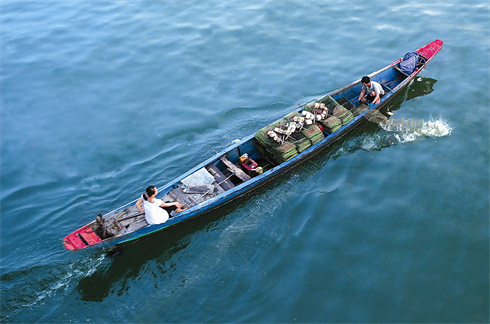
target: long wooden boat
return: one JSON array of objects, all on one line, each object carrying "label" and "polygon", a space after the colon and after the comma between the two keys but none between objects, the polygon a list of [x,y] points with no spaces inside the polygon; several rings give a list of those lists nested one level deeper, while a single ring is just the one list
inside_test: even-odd
[{"label": "long wooden boat", "polygon": [[402,91],[441,49],[443,42],[437,39],[415,51],[419,56],[417,67],[410,75],[403,73],[399,67],[400,59],[368,76],[373,80],[381,84],[385,92],[379,105],[367,106],[357,101],[361,88],[361,81],[358,80],[323,97],[305,104],[283,118],[267,126],[201,163],[179,177],[159,188],[157,197],[165,201],[177,201],[188,204],[189,208],[183,212],[175,214],[164,223],[156,225],[148,225],[143,214],[135,206],[137,199],[104,215],[99,214],[95,220],[63,238],[63,246],[69,250],[78,250],[93,247],[108,247],[124,243],[176,225],[213,210],[274,178],[303,161],[319,153],[360,124],[370,112],[379,111],[388,106],[396,94]]}]

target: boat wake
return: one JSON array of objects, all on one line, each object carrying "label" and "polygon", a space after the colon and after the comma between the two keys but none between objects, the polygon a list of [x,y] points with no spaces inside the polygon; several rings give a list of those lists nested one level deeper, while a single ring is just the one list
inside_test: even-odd
[{"label": "boat wake", "polygon": [[26,269],[21,269],[1,275],[3,304],[9,306],[4,306],[0,318],[2,322],[16,321],[16,317],[21,310],[46,304],[48,300],[52,301],[61,298],[68,292],[75,287],[79,279],[89,276],[96,271],[105,258],[105,252],[90,260],[80,260],[69,264],[47,265],[32,266]]},{"label": "boat wake", "polygon": [[401,144],[415,142],[427,138],[443,137],[451,135],[452,128],[447,121],[441,119],[429,120],[429,121],[401,118],[403,119],[391,119],[386,122],[380,124],[382,131],[372,135],[363,138],[360,144],[360,148],[367,151],[381,150],[383,148]]}]

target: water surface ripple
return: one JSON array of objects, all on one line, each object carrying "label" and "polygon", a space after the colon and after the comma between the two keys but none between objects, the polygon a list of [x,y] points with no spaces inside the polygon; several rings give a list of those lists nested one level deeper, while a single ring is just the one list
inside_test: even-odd
[{"label": "water surface ripple", "polygon": [[[12,322],[217,322],[278,323],[301,322],[423,323],[430,322],[489,322],[489,146],[490,6],[488,1],[375,2],[360,1],[188,1],[47,1],[1,1],[0,128],[1,198],[0,251],[1,322]],[[251,194],[207,216],[129,244],[113,258],[98,250],[69,253],[63,250],[61,238],[94,218],[134,199],[150,184],[162,185],[230,144],[290,112],[296,105],[350,83],[439,37],[445,46],[406,93],[406,99],[395,109],[395,117],[423,119],[433,125],[429,132],[399,137],[375,125],[365,125],[330,150]],[[439,122],[452,131],[442,135]]]}]

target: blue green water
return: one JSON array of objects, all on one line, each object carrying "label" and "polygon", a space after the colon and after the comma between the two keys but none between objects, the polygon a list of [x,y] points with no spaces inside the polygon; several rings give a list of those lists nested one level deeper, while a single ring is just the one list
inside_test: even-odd
[{"label": "blue green water", "polygon": [[[227,1],[0,1],[0,127],[1,161],[0,274],[1,322],[142,322],[233,322],[262,323],[309,322],[366,323],[489,322],[489,238],[490,4],[486,1]],[[197,220],[125,245],[119,255],[109,256],[99,250],[70,253],[62,249],[61,238],[102,214],[137,198],[148,184],[162,185],[230,144],[288,113],[297,105],[359,79],[439,37],[445,44],[413,86],[394,116],[444,122],[452,131],[448,136],[418,136],[415,140],[381,148],[365,147],[374,136],[385,134],[377,125],[366,125],[328,152],[253,193]],[[432,90],[423,92],[425,82]]]}]

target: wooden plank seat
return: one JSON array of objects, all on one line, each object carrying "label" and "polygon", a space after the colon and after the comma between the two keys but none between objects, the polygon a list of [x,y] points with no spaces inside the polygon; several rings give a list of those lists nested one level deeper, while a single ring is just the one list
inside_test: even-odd
[{"label": "wooden plank seat", "polygon": [[392,90],[387,84],[380,83],[385,93],[385,95]]},{"label": "wooden plank seat", "polygon": [[233,174],[243,182],[247,181],[251,179],[251,177],[247,174],[239,167],[234,164],[230,161],[224,156],[221,156],[220,159]]},{"label": "wooden plank seat", "polygon": [[398,64],[394,65],[393,64],[393,68],[402,74],[408,77],[409,75],[401,70],[398,65]]},{"label": "wooden plank seat", "polygon": [[233,188],[234,184],[218,169],[216,165],[212,164],[211,164],[207,166],[206,165],[206,170],[214,177],[216,181],[225,191]]}]

